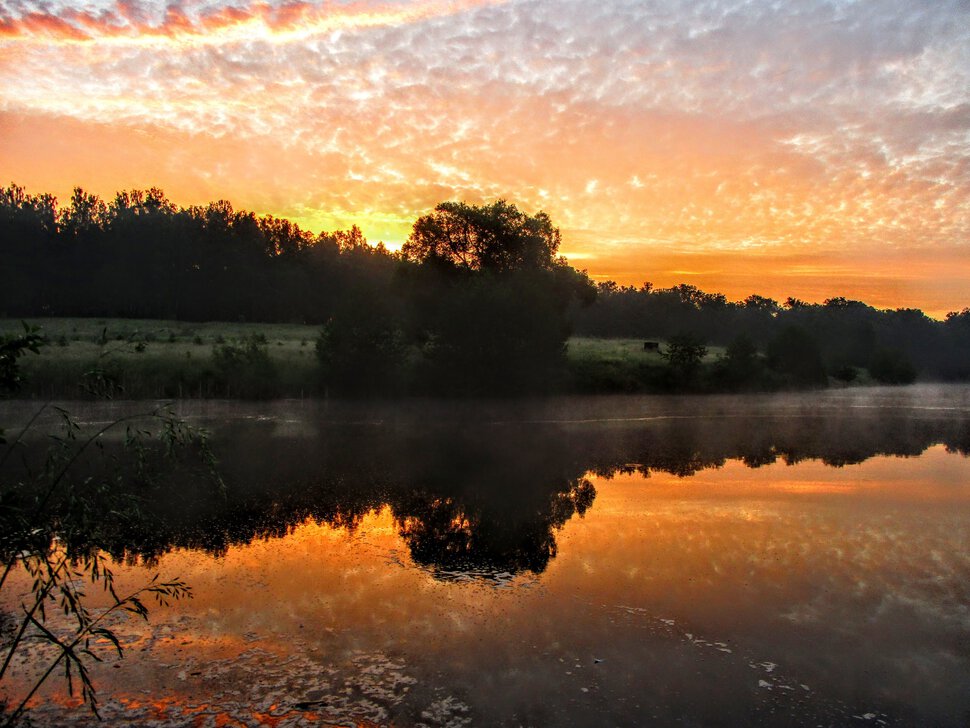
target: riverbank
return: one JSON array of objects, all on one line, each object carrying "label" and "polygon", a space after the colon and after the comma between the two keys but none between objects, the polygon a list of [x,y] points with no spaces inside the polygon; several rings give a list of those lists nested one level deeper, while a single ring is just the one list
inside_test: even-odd
[{"label": "riverbank", "polygon": [[[322,375],[317,349],[321,328],[313,325],[230,322],[193,322],[99,318],[28,319],[26,323],[40,328],[48,344],[39,353],[20,359],[23,376],[21,396],[46,399],[115,396],[138,399],[179,398],[295,398],[333,395]],[[764,366],[763,356],[755,354],[741,374],[726,367],[726,349],[709,345],[693,370],[686,372],[663,355],[670,350],[667,342],[648,339],[572,337],[568,342],[561,366],[549,376],[541,393],[632,393],[770,391],[791,388],[791,383]],[[415,347],[403,359],[403,373],[394,391],[381,390],[380,394],[435,394],[433,385],[419,380],[421,352]],[[840,380],[830,376],[829,386],[863,386],[876,383],[865,369],[856,369]],[[20,319],[4,319],[0,321],[0,336],[23,332]],[[645,341],[654,341],[659,347],[645,348]]]}]

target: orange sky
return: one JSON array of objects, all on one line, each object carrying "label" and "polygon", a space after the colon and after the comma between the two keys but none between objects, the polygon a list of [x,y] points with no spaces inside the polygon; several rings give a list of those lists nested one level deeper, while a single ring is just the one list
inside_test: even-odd
[{"label": "orange sky", "polygon": [[227,198],[238,207],[288,217],[315,231],[360,225],[370,240],[403,243],[414,219],[441,200],[487,201],[503,197],[530,211],[545,209],[563,230],[563,251],[595,277],[665,286],[686,282],[738,299],[752,293],[813,300],[844,294],[881,307],[917,306],[936,316],[970,305],[970,8],[960,1],[915,5],[896,0],[874,3],[810,0],[796,4],[718,0],[710,3],[559,0],[336,0],[323,4],[269,0],[86,0],[0,1],[0,184],[16,183],[66,199],[75,184],[108,197],[122,188],[160,186],[180,205]]}]

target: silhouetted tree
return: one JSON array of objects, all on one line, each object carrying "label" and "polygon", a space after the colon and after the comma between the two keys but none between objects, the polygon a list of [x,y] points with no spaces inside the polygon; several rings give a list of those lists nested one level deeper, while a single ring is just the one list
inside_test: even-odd
[{"label": "silhouetted tree", "polygon": [[715,364],[714,375],[721,385],[731,389],[743,387],[760,381],[763,370],[763,365],[756,346],[746,334],[742,333],[733,339],[726,349],[725,353]]},{"label": "silhouetted tree", "polygon": [[707,353],[707,348],[699,337],[691,333],[680,333],[668,338],[665,351],[661,354],[668,362],[670,369],[676,383],[687,384],[693,381],[704,357]]},{"label": "silhouetted tree", "polygon": [[565,341],[570,333],[569,313],[573,304],[590,302],[596,294],[587,276],[572,269],[563,259],[556,257],[561,235],[544,212],[529,216],[503,200],[489,205],[475,206],[453,202],[439,204],[433,213],[418,219],[402,251],[404,258],[424,268],[429,274],[420,276],[422,289],[435,291],[432,299],[420,291],[414,296],[417,336],[423,343],[426,365],[423,379],[426,388],[460,392],[497,393],[548,388],[554,384],[564,359]]},{"label": "silhouetted tree", "polygon": [[500,200],[489,205],[475,206],[460,202],[446,202],[439,204],[431,214],[420,217],[414,224],[412,232],[402,251],[406,259],[421,263],[431,262],[444,263],[470,270],[501,273],[529,269],[550,269],[555,263],[561,237],[558,228],[553,227],[550,218],[543,212],[530,216],[518,210],[515,205]]}]

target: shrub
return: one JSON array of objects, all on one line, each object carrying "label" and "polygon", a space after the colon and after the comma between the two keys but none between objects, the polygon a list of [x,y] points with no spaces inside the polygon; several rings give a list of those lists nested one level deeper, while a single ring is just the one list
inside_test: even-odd
[{"label": "shrub", "polygon": [[661,354],[668,364],[673,386],[685,385],[691,383],[695,378],[704,357],[707,353],[707,348],[701,339],[692,333],[678,333],[668,339],[666,350]]},{"label": "shrub", "polygon": [[225,388],[226,395],[250,398],[263,398],[277,395],[277,370],[267,351],[265,336],[256,334],[238,343],[229,343],[217,345],[213,350],[213,359],[217,385]]},{"label": "shrub", "polygon": [[743,333],[733,339],[727,347],[725,353],[717,361],[713,369],[713,381],[718,385],[731,389],[741,389],[765,386],[764,376],[764,364],[755,345],[748,336]]},{"label": "shrub", "polygon": [[788,326],[770,341],[767,348],[767,362],[769,367],[783,376],[791,385],[821,385],[827,383],[827,376],[818,344],[806,330],[798,326]]},{"label": "shrub", "polygon": [[851,382],[857,380],[858,373],[855,367],[848,365],[844,365],[837,368],[833,373],[834,378],[843,382]]},{"label": "shrub", "polygon": [[875,352],[868,368],[871,376],[877,381],[884,384],[908,384],[915,381],[917,373],[915,367],[904,353],[898,350],[882,348]]},{"label": "shrub", "polygon": [[320,366],[323,385],[341,394],[371,394],[393,391],[399,388],[406,349],[403,334],[389,321],[377,315],[353,321],[343,318],[333,318],[321,331],[316,343],[316,353]]}]

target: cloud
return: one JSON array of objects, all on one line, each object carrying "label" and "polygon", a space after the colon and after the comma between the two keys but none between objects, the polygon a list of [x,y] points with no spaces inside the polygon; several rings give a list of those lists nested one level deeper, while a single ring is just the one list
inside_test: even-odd
[{"label": "cloud", "polygon": [[[169,157],[184,160],[186,177],[209,179],[242,205],[279,204],[270,212],[299,211],[309,223],[382,219],[379,235],[398,242],[407,234],[407,221],[445,197],[479,201],[504,196],[529,209],[545,208],[564,229],[569,247],[586,252],[591,269],[621,251],[628,267],[658,251],[857,251],[863,258],[888,250],[964,249],[970,239],[970,7],[959,0],[923,5],[888,0],[877,4],[809,0],[804,3],[583,0],[271,2],[223,2],[219,0],[42,2],[0,2],[0,113],[71,129],[125,129],[201,150],[208,145],[231,159],[200,153],[185,161],[174,146]],[[13,175],[21,161],[9,137],[0,142],[0,164]],[[251,192],[273,187],[271,197]]]},{"label": "cloud", "polygon": [[279,3],[258,1],[244,4],[209,5],[182,1],[166,4],[121,0],[110,4],[97,4],[83,10],[69,4],[51,3],[47,12],[29,10],[30,3],[15,3],[0,19],[0,38],[16,39],[46,43],[69,42],[110,42],[155,46],[171,41],[217,46],[241,42],[253,37],[282,42],[305,39],[319,34],[417,21],[440,15],[448,15],[468,9],[489,0],[423,0],[419,2],[403,2],[399,0],[336,2],[321,5],[297,0]]}]

